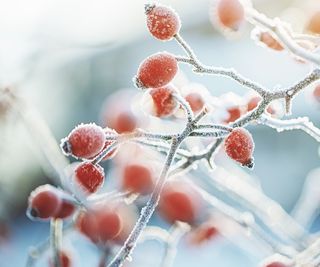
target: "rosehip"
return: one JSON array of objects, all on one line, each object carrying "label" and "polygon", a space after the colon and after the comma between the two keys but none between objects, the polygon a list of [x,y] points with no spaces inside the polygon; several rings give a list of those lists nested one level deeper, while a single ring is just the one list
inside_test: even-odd
[{"label": "rosehip", "polygon": [[94,212],[90,210],[91,211],[88,211],[81,213],[77,219],[76,223],[76,227],[79,231],[81,233],[91,240],[93,243],[97,243],[98,241],[98,236],[97,223]]},{"label": "rosehip", "polygon": [[308,31],[316,34],[320,34],[320,11],[316,11],[318,12],[314,13],[307,24],[306,28],[307,28]]},{"label": "rosehip", "polygon": [[320,102],[320,84],[316,86],[313,91],[313,96],[317,102]]},{"label": "rosehip", "polygon": [[80,164],[76,167],[75,172],[74,178],[75,180],[86,193],[93,193],[95,192],[103,185],[105,177],[104,171],[102,167],[98,165],[95,165],[89,162],[85,162]]},{"label": "rosehip", "polygon": [[254,148],[254,144],[253,139],[251,135],[246,129],[242,128],[235,128],[227,137],[224,144],[225,150],[228,156],[234,160],[249,168],[253,168],[253,159],[252,155]]},{"label": "rosehip", "polygon": [[27,212],[28,216],[34,219],[34,218],[47,219],[51,217],[54,217],[58,212],[61,206],[61,199],[57,191],[53,186],[47,185],[42,185],[37,188],[33,191],[31,193],[29,197],[28,204],[28,208]]},{"label": "rosehip", "polygon": [[177,61],[173,55],[166,52],[160,52],[162,53],[157,53],[150,56],[143,61],[139,66],[136,78],[136,83],[137,87],[142,88],[156,88],[164,86],[168,84],[173,79],[176,74],[178,70],[178,66]]},{"label": "rosehip", "polygon": [[[105,129],[104,127],[105,135],[106,139],[105,144],[103,148],[100,152],[100,153],[104,150],[108,148],[110,146],[116,141],[114,140],[108,140],[108,136],[115,135],[118,133],[114,130],[110,128],[106,127]],[[115,154],[117,150],[118,149],[115,149],[111,151],[101,160],[103,161],[111,159]],[[92,160],[94,158],[93,156]]]},{"label": "rosehip", "polygon": [[64,219],[70,216],[74,213],[75,209],[75,205],[67,200],[62,200],[61,206],[60,207],[57,213],[54,217],[57,218]]},{"label": "rosehip", "polygon": [[261,34],[260,32],[260,38],[258,39],[268,47],[274,50],[278,51],[282,51],[284,49],[283,47],[270,33],[266,32],[262,32]]},{"label": "rosehip", "polygon": [[169,222],[173,223],[176,221],[180,221],[192,224],[195,220],[198,214],[199,210],[199,204],[198,200],[193,191],[189,188],[180,183],[171,183],[167,184],[163,190],[159,203],[159,211],[161,216]]},{"label": "rosehip", "polygon": [[239,0],[219,0],[217,7],[217,13],[219,20],[222,25],[235,31],[239,29],[244,20],[244,8],[242,4],[241,4]]},{"label": "rosehip", "polygon": [[[247,105],[247,111],[251,111],[258,106],[259,102],[262,100],[260,96],[256,96],[252,97],[249,101]],[[272,107],[270,104],[267,108],[267,112],[272,115],[274,115],[276,112]]]},{"label": "rosehip", "polygon": [[152,102],[147,105],[151,105],[150,109],[149,107],[149,112],[153,115],[159,117],[166,117],[170,116],[179,108],[179,104],[177,100],[174,98],[173,94],[175,91],[174,87],[169,86],[165,86],[167,87],[155,88],[145,93],[150,95],[151,97],[151,101]]},{"label": "rosehip", "polygon": [[72,131],[69,136],[61,141],[61,146],[63,150],[66,155],[72,155],[79,158],[84,158],[88,159],[93,157],[101,151],[104,146],[105,142],[105,134],[102,128],[93,123],[88,124],[81,124],[74,129]]},{"label": "rosehip", "polygon": [[147,26],[150,32],[155,38],[166,41],[171,39],[179,32],[181,25],[179,17],[175,11],[171,8],[166,6],[158,5],[146,5],[146,9],[145,7],[147,18]]},{"label": "rosehip", "polygon": [[199,93],[193,92],[194,93],[189,93],[189,94],[185,96],[185,100],[188,102],[191,108],[195,113],[201,111],[203,109],[205,102],[203,98]]},{"label": "rosehip", "polygon": [[[60,263],[60,267],[71,267],[72,265],[72,263],[71,258],[69,254],[66,253],[68,252],[63,251],[59,251]],[[50,267],[54,267],[55,266],[52,259],[50,259],[49,262]]]},{"label": "rosehip", "polygon": [[274,262],[270,263],[264,266],[265,267],[289,267],[289,266],[283,263],[279,262]]},{"label": "rosehip", "polygon": [[152,190],[154,185],[153,176],[151,170],[146,166],[141,165],[143,164],[136,164],[132,163],[134,164],[129,164],[124,167],[122,183],[122,187],[126,190],[127,190],[131,191],[135,193],[146,194],[150,193]]}]

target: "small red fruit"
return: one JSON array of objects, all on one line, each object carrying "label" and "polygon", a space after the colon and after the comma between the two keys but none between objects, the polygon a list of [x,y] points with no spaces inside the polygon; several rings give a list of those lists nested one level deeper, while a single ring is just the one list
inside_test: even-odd
[{"label": "small red fruit", "polygon": [[320,84],[316,86],[313,91],[313,96],[317,102],[320,102]]},{"label": "small red fruit", "polygon": [[318,11],[314,13],[311,17],[306,27],[308,31],[316,34],[320,34],[320,11]]},{"label": "small red fruit", "polygon": [[241,4],[239,0],[219,0],[217,7],[217,12],[219,20],[222,25],[235,31],[239,29],[244,20],[244,8],[242,4]]},{"label": "small red fruit", "polygon": [[[67,252],[63,251],[59,251],[60,263],[60,267],[71,267],[72,265],[71,257]],[[50,267],[54,267],[55,266],[52,258],[51,260],[50,258],[49,263]]]},{"label": "small red fruit", "polygon": [[[253,97],[249,100],[249,101],[247,105],[247,111],[251,111],[255,108],[257,107],[261,100],[262,100],[260,96],[255,96]],[[270,104],[267,108],[267,112],[272,115],[276,114],[276,111],[272,107]]]},{"label": "small red fruit", "polygon": [[266,32],[262,32],[261,34],[260,32],[260,38],[259,38],[262,43],[263,43],[268,47],[272,49],[277,51],[281,51],[285,49],[283,47],[270,33]]},{"label": "small red fruit", "polygon": [[61,206],[61,199],[57,191],[53,186],[47,185],[42,185],[37,188],[33,191],[31,193],[29,197],[28,211],[27,212],[28,216],[32,218],[33,219],[38,218],[43,219],[47,219],[55,216],[59,210]]},{"label": "small red fruit", "polygon": [[242,128],[235,128],[227,137],[225,140],[225,145],[224,143],[225,150],[228,156],[234,160],[249,168],[253,168],[254,163],[253,162],[253,158],[252,156],[254,148],[254,144],[253,139],[251,135],[246,129]]},{"label": "small red fruit", "polygon": [[270,263],[264,266],[267,267],[287,267],[289,266],[285,264],[280,262],[274,262]]},{"label": "small red fruit", "polygon": [[90,210],[91,211],[88,211],[81,213],[77,219],[76,223],[76,227],[80,233],[81,233],[91,240],[93,243],[97,243],[98,241],[98,237],[97,224],[94,212]]},{"label": "small red fruit", "polygon": [[103,208],[97,211],[96,212],[96,217],[98,236],[100,242],[104,243],[114,238],[120,233],[122,226],[122,221],[119,215],[116,211],[116,210],[105,208]]},{"label": "small red fruit", "polygon": [[57,218],[64,219],[70,216],[74,213],[75,209],[75,208],[74,204],[67,200],[62,200],[62,202],[59,210],[55,216],[53,217]]},{"label": "small red fruit", "polygon": [[202,225],[201,225],[191,232],[191,236],[190,240],[192,244],[197,245],[203,244],[204,243],[215,237],[219,234],[219,232],[216,227],[215,228],[212,224],[206,223]]},{"label": "small red fruit", "polygon": [[146,166],[140,165],[142,164],[138,164],[132,163],[134,164],[129,164],[124,167],[122,183],[122,187],[126,190],[133,191],[131,192],[142,194],[142,195],[150,193],[152,190],[154,185],[153,176],[151,170]]},{"label": "small red fruit", "polygon": [[199,210],[199,203],[197,198],[194,193],[189,188],[182,184],[178,183],[171,183],[167,184],[163,190],[159,203],[159,211],[161,216],[169,222],[173,223],[176,221],[180,221],[192,224],[195,220],[198,214]]},{"label": "small red fruit", "polygon": [[230,123],[236,121],[241,116],[242,112],[241,108],[238,106],[234,106],[236,107],[231,107],[227,109],[228,114],[228,118],[225,120],[223,121],[226,123]]},{"label": "small red fruit", "polygon": [[175,11],[171,8],[166,6],[158,5],[146,5],[145,9],[147,17],[147,26],[151,34],[156,38],[164,41],[172,39],[175,35],[179,32],[181,25],[179,17]]},{"label": "small red fruit", "polygon": [[194,93],[189,93],[189,94],[185,96],[185,99],[189,104],[192,110],[196,113],[202,110],[204,106],[205,102],[203,98],[199,93],[193,92]]},{"label": "small red fruit", "polygon": [[88,124],[81,124],[74,129],[72,131],[69,136],[61,141],[61,146],[63,150],[66,155],[72,155],[79,158],[84,158],[89,159],[95,156],[101,151],[104,146],[105,142],[105,134],[102,128],[93,123]]},{"label": "small red fruit", "polygon": [[170,116],[179,108],[179,104],[177,100],[174,98],[173,94],[176,90],[171,86],[165,86],[167,87],[155,88],[153,89],[148,92],[151,96],[153,105],[150,106],[152,107],[150,111],[152,115],[159,117],[166,117]]},{"label": "small red fruit", "polygon": [[162,53],[157,53],[150,56],[143,61],[139,66],[136,78],[136,83],[137,87],[142,88],[156,88],[164,86],[168,84],[173,79],[176,74],[178,70],[178,66],[177,61],[173,55],[166,52],[160,52]]},{"label": "small red fruit", "polygon": [[86,193],[93,193],[97,191],[103,185],[105,177],[104,170],[101,166],[92,164],[91,162],[85,162],[83,163],[82,163],[76,167],[75,172],[74,178],[76,181]]}]

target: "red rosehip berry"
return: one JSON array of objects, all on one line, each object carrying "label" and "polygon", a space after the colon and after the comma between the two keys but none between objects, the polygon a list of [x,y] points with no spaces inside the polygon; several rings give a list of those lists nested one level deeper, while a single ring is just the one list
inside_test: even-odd
[{"label": "red rosehip berry", "polygon": [[[60,263],[61,266],[59,267],[70,267],[72,266],[72,262],[71,257],[66,251],[59,251]],[[50,258],[49,263],[50,267],[54,267],[55,266],[52,258],[51,260]]]},{"label": "red rosehip berry", "polygon": [[261,34],[260,32],[260,38],[258,39],[268,47],[272,49],[277,51],[281,51],[285,49],[284,48],[270,33],[266,32],[262,32]]},{"label": "red rosehip berry", "polygon": [[143,61],[139,66],[136,78],[136,86],[140,88],[156,88],[164,86],[171,82],[178,70],[178,66],[177,61],[173,55],[169,53],[165,52],[160,52],[162,53],[157,53],[150,56]]},{"label": "red rosehip berry", "polygon": [[154,186],[154,181],[153,177],[152,172],[148,167],[141,164],[140,164],[130,163],[132,164],[128,164],[124,167],[122,181],[122,186],[124,190],[128,190],[134,193],[138,193],[143,195],[145,194],[149,194],[152,190]]},{"label": "red rosehip berry", "polygon": [[104,243],[113,239],[120,233],[122,226],[122,220],[116,210],[107,208],[103,208],[99,210],[97,210],[95,215],[96,217],[98,236],[100,242]]},{"label": "red rosehip berry", "polygon": [[195,220],[198,214],[199,210],[199,202],[196,195],[191,189],[184,185],[180,183],[170,183],[165,186],[161,195],[159,203],[159,211],[161,216],[170,223],[174,223],[176,221],[180,221],[192,224]]},{"label": "red rosehip berry", "polygon": [[314,99],[318,102],[320,102],[320,84],[318,85],[314,88],[312,95],[313,94]]},{"label": "red rosehip berry", "polygon": [[151,91],[146,92],[146,95],[144,103],[145,108],[147,112],[154,116],[163,118],[164,117],[168,117],[172,115],[179,107],[179,103],[173,95],[174,92],[175,94],[175,89],[171,86],[167,86],[165,87],[156,88],[149,90]]},{"label": "red rosehip berry", "polygon": [[81,213],[77,219],[76,223],[76,227],[80,233],[81,233],[91,240],[93,243],[97,243],[98,241],[98,236],[97,223],[94,212],[90,210],[82,213]]},{"label": "red rosehip berry", "polygon": [[75,208],[74,204],[67,200],[62,199],[61,205],[57,213],[54,217],[57,218],[64,219],[72,215],[74,212],[76,208]]},{"label": "red rosehip berry", "polygon": [[227,137],[224,144],[225,150],[228,156],[234,160],[249,168],[253,168],[254,163],[253,162],[253,158],[252,156],[254,148],[254,144],[253,139],[251,135],[246,129],[242,128],[235,128]]},{"label": "red rosehip berry", "polygon": [[280,262],[273,262],[271,263],[270,263],[264,266],[265,267],[290,267],[288,265]]},{"label": "red rosehip berry", "polygon": [[308,22],[306,27],[309,32],[317,34],[320,34],[320,11],[318,11],[313,14]]},{"label": "red rosehip berry", "polygon": [[189,94],[185,96],[185,99],[189,104],[192,110],[196,113],[202,110],[204,106],[205,102],[203,98],[199,93],[193,92],[194,93],[189,93]]},{"label": "red rosehip berry", "polygon": [[31,193],[29,197],[28,204],[28,208],[27,213],[30,218],[35,219],[47,219],[55,216],[58,212],[61,206],[62,202],[57,190],[53,186],[47,185],[42,185],[37,188],[33,191]]},{"label": "red rosehip berry", "polygon": [[156,38],[164,41],[172,39],[179,31],[181,26],[180,19],[176,12],[171,8],[166,6],[158,5],[146,5],[145,9],[147,18],[147,26],[151,34]]},{"label": "red rosehip berry", "polygon": [[[258,105],[261,101],[262,100],[260,96],[255,96],[251,98],[247,104],[247,111],[251,111],[258,106]],[[267,112],[272,115],[276,114],[276,112],[272,106],[270,104],[267,108]]]},{"label": "red rosehip berry", "polygon": [[104,170],[101,166],[92,164],[91,162],[85,162],[80,164],[76,167],[75,172],[74,178],[75,180],[86,193],[93,193],[97,191],[103,185],[105,177]]},{"label": "red rosehip berry", "polygon": [[217,12],[218,18],[220,22],[223,26],[231,29],[235,31],[239,29],[244,20],[244,8],[242,4],[241,4],[239,0],[219,0],[219,1],[217,5]]},{"label": "red rosehip berry", "polygon": [[66,155],[72,155],[78,158],[84,158],[89,159],[95,156],[101,151],[104,146],[105,142],[105,134],[103,129],[99,126],[93,123],[88,124],[81,124],[74,129],[72,131],[69,136],[61,141],[61,146],[63,150]]}]

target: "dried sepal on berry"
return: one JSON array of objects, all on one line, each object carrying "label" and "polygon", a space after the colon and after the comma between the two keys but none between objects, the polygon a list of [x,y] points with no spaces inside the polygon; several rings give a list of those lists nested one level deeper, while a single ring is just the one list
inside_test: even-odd
[{"label": "dried sepal on berry", "polygon": [[239,128],[232,129],[234,130],[226,137],[224,144],[225,151],[228,156],[232,159],[251,169],[254,165],[253,157],[252,156],[254,148],[254,144],[252,136],[246,129],[239,127]]},{"label": "dried sepal on berry", "polygon": [[93,123],[87,124],[81,124],[72,130],[68,137],[61,140],[61,147],[63,151],[66,155],[71,155],[77,158],[82,158],[89,159],[95,156],[101,151],[104,146],[105,142],[105,134],[103,128]]},{"label": "dried sepal on berry", "polygon": [[28,205],[27,214],[29,218],[34,219],[49,219],[53,217],[58,213],[61,206],[62,202],[59,192],[56,188],[52,186],[47,184],[48,185],[43,185],[36,188],[35,190],[31,192],[28,201]]},{"label": "dried sepal on berry", "polygon": [[167,6],[152,4],[146,4],[145,7],[146,19],[148,28],[150,33],[156,38],[163,41],[171,40],[179,31],[181,27],[180,19],[177,13],[171,8]]},{"label": "dried sepal on berry", "polygon": [[105,179],[105,175],[104,170],[101,166],[92,164],[91,162],[83,162],[76,167],[74,173],[74,178],[75,182],[79,185],[83,192],[89,194],[95,193],[97,191],[101,188],[103,184]]},{"label": "dried sepal on berry", "polygon": [[172,54],[165,52],[159,52],[148,57],[141,63],[138,69],[136,77],[134,79],[135,84],[137,87],[142,89],[147,88],[156,88],[164,86],[171,82],[175,76],[178,70],[178,66],[176,58]]}]

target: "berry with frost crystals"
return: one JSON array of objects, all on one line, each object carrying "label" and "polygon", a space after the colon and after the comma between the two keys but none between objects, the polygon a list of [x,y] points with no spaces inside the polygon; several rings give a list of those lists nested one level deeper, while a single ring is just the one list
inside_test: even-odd
[{"label": "berry with frost crystals", "polygon": [[[67,252],[63,251],[59,251],[60,264],[61,266],[59,267],[71,267],[72,265],[71,257]],[[51,260],[50,258],[49,263],[50,267],[54,267],[55,265],[52,258]]]},{"label": "berry with frost crystals", "polygon": [[178,70],[178,66],[177,61],[173,55],[169,53],[165,52],[161,52],[152,55],[145,59],[139,66],[136,78],[136,83],[137,87],[142,88],[156,88],[164,86],[168,84],[173,79],[176,74]]},{"label": "berry with frost crystals", "polygon": [[199,93],[193,92],[194,93],[189,93],[189,94],[185,96],[185,100],[188,102],[193,112],[198,112],[202,110],[204,106],[205,102],[203,98]]},{"label": "berry with frost crystals", "polygon": [[102,167],[98,165],[95,165],[89,162],[85,162],[83,163],[82,163],[76,167],[75,172],[74,178],[75,180],[85,192],[89,193],[93,193],[97,191],[103,185],[105,177],[104,171]]},{"label": "berry with frost crystals", "polygon": [[147,112],[151,113],[151,115],[159,117],[167,117],[171,115],[179,108],[179,104],[175,97],[172,94],[176,92],[173,86],[167,86],[165,87],[151,89],[148,93],[147,91],[147,95],[144,100],[144,108],[145,108]]},{"label": "berry with frost crystals", "polygon": [[72,155],[78,158],[84,158],[88,159],[93,157],[101,151],[104,146],[105,142],[105,134],[102,128],[93,123],[88,124],[81,124],[74,129],[72,131],[67,138],[63,139],[61,143],[61,147],[66,155]]},{"label": "berry with frost crystals", "polygon": [[236,106],[237,107],[231,107],[227,109],[228,117],[226,120],[223,121],[226,123],[230,123],[235,121],[239,118],[240,118],[242,111],[241,113],[241,108]]},{"label": "berry with frost crystals", "polygon": [[153,176],[151,171],[148,167],[141,164],[137,164],[133,163],[125,166],[123,171],[122,186],[124,190],[128,190],[135,193],[146,194],[150,193],[152,190],[154,185]]},{"label": "berry with frost crystals", "polygon": [[185,222],[191,224],[195,221],[199,212],[199,208],[200,204],[198,198],[192,190],[184,184],[176,182],[172,182],[167,184],[164,188],[159,202],[159,211],[161,216],[169,222],[172,223],[179,221]]},{"label": "berry with frost crystals", "polygon": [[61,206],[60,207],[57,213],[54,217],[57,218],[64,219],[70,216],[74,213],[75,209],[75,208],[74,204],[67,200],[62,200]]},{"label": "berry with frost crystals", "polygon": [[28,208],[27,212],[28,216],[34,219],[47,219],[55,216],[59,210],[61,206],[61,199],[59,195],[57,190],[53,187],[49,185],[40,186],[33,191],[31,193],[28,200]]},{"label": "berry with frost crystals", "polygon": [[234,160],[249,168],[253,168],[253,158],[252,156],[254,148],[254,144],[253,139],[251,135],[246,129],[242,128],[235,128],[227,137],[224,144],[225,150],[228,156]]},{"label": "berry with frost crystals", "polygon": [[222,25],[235,31],[239,29],[244,20],[244,8],[242,4],[241,4],[239,0],[219,0],[219,1],[217,5],[217,12],[219,20]]},{"label": "berry with frost crystals", "polygon": [[172,39],[175,35],[179,32],[181,25],[179,17],[175,11],[171,8],[166,6],[158,5],[146,5],[146,9],[145,7],[147,18],[147,26],[151,34],[156,38],[164,41]]}]

